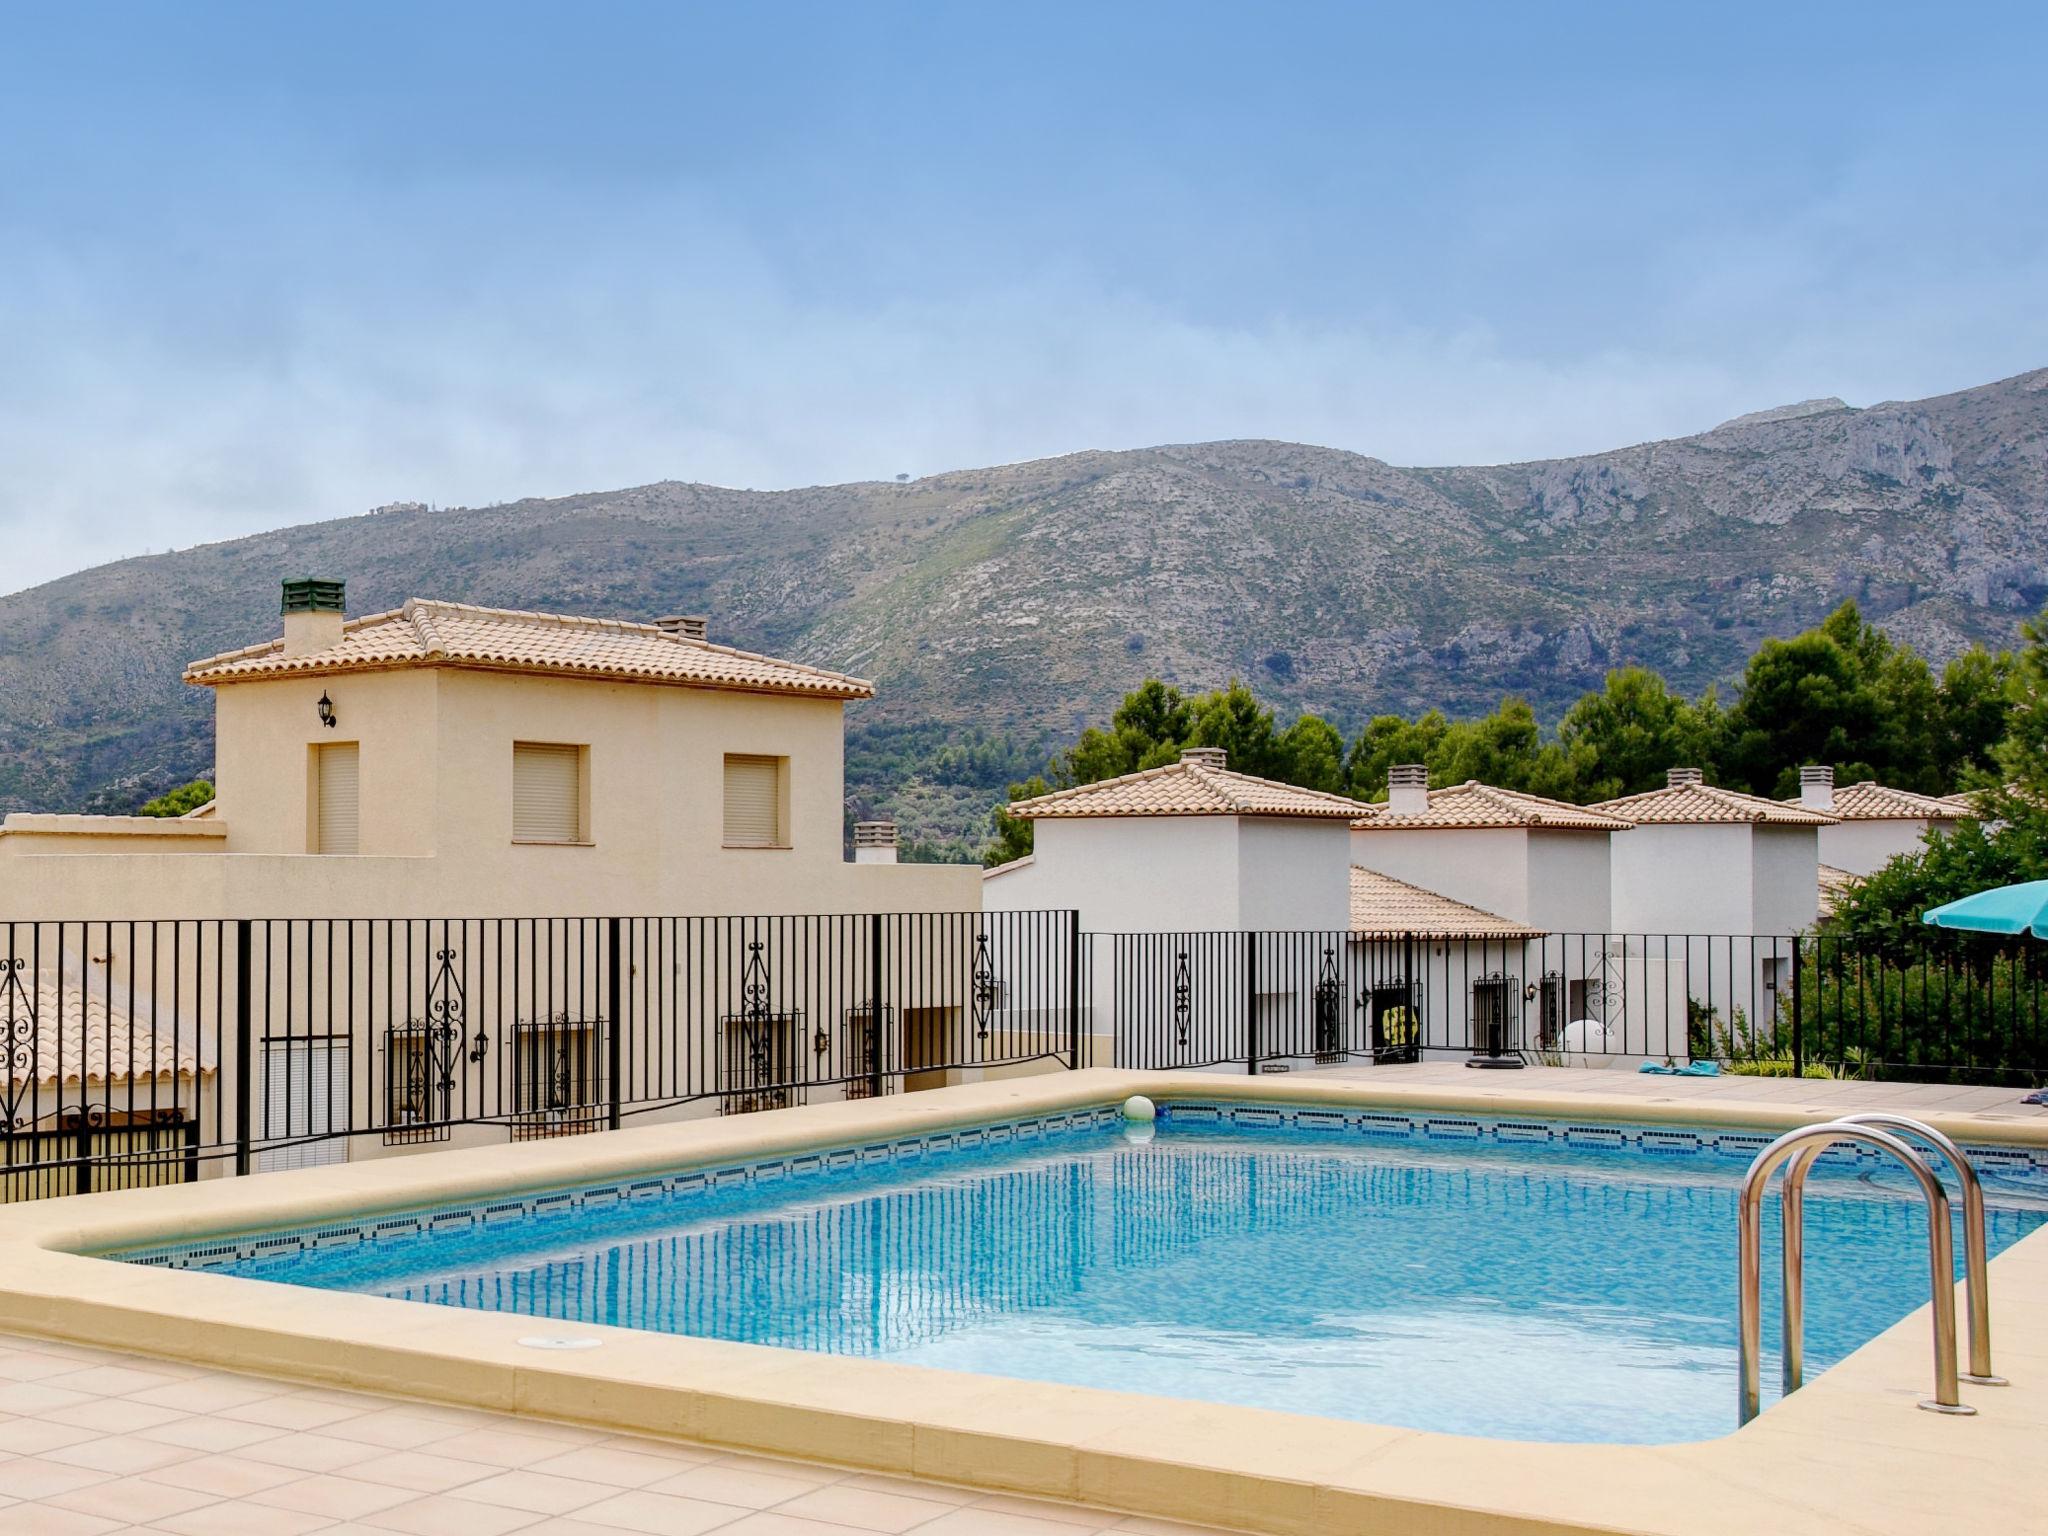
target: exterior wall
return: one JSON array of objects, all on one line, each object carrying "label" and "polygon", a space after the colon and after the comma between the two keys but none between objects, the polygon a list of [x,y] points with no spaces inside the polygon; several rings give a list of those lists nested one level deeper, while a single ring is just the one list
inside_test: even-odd
[{"label": "exterior wall", "polygon": [[1036,825],[1034,863],[983,882],[983,904],[988,910],[1077,909],[1084,930],[1093,933],[1227,930],[1240,928],[1240,843],[1238,819],[1225,816],[1103,817],[1042,820]]},{"label": "exterior wall", "polygon": [[[183,827],[226,831],[226,857],[163,860],[155,853],[125,852],[135,841],[0,839],[13,862],[0,894],[0,918],[55,914],[105,916],[677,915],[978,910],[981,872],[971,866],[851,865],[843,855],[843,709],[837,701],[452,669],[413,670],[244,683],[218,689],[218,816]],[[515,845],[511,839],[512,745],[517,740],[588,746],[589,843],[575,846]],[[723,847],[723,757],[728,751],[788,758],[788,848]],[[361,852],[350,857],[308,854],[311,747],[351,741],[360,744]],[[324,691],[333,701],[338,725],[322,728],[313,706]]]},{"label": "exterior wall", "polygon": [[[1612,839],[1612,926],[1616,931],[1633,933],[1748,934],[1760,932],[1754,923],[1751,825],[1745,824],[1641,825]],[[1809,926],[1812,920],[1810,913],[1797,927]]]},{"label": "exterior wall", "polygon": [[1528,833],[1519,827],[1494,829],[1417,829],[1350,832],[1352,862],[1518,922],[1529,922],[1530,852]]},{"label": "exterior wall", "polygon": [[1245,818],[1238,822],[1238,927],[1257,930],[1348,930],[1350,893],[1350,833],[1346,822],[1295,818]]},{"label": "exterior wall", "polygon": [[1611,866],[1613,842],[1634,836],[1632,832],[1611,833],[1599,831],[1533,830],[1527,834],[1527,898],[1523,910],[1500,914],[1555,933],[1601,933],[1612,926]]},{"label": "exterior wall", "polygon": [[1745,931],[1755,934],[1789,934],[1807,931],[1816,923],[1818,909],[1818,840],[1813,827],[1761,826],[1754,829],[1752,841],[1752,909],[1754,925]]},{"label": "exterior wall", "polygon": [[[1818,862],[1859,875],[1869,875],[1898,855],[1921,851],[1930,823],[1924,820],[1866,820],[1846,821],[1818,829]],[[1952,830],[1953,823],[1942,823],[1941,830]]]},{"label": "exterior wall", "polygon": [[224,850],[226,825],[215,819],[158,818],[138,816],[47,815],[14,812],[0,826],[0,856],[125,853],[218,853]]}]

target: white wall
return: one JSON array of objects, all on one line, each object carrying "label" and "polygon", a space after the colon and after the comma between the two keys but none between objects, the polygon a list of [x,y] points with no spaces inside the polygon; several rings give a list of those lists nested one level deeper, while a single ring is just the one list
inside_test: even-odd
[{"label": "white wall", "polygon": [[1035,826],[1033,864],[982,881],[982,903],[986,910],[1078,909],[1084,930],[1094,933],[1238,929],[1240,905],[1238,822],[1226,816],[1043,818]]},{"label": "white wall", "polygon": [[1869,875],[1899,854],[1919,852],[1922,848],[1929,823],[1923,820],[1862,820],[1842,822],[1818,829],[1818,862],[1859,875]]},{"label": "white wall", "polygon": [[1242,818],[1238,823],[1238,924],[1243,929],[1348,931],[1350,892],[1350,831],[1345,821],[1298,818]]},{"label": "white wall", "polygon": [[[1611,841],[1612,891],[1612,927],[1619,932],[1718,934],[1749,934],[1759,931],[1754,925],[1750,824],[1640,825]],[[1809,926],[1811,915],[1798,926]]]},{"label": "white wall", "polygon": [[1634,836],[1630,833],[1531,829],[1527,834],[1527,898],[1523,911],[1503,915],[1555,933],[1602,933],[1611,927],[1611,843]]},{"label": "white wall", "polygon": [[1436,892],[1488,912],[1520,922],[1528,921],[1530,879],[1529,840],[1524,828],[1442,829],[1352,830],[1350,847],[1352,862]]},{"label": "white wall", "polygon": [[1798,826],[1760,826],[1754,829],[1752,845],[1752,906],[1754,925],[1746,931],[1756,934],[1792,934],[1810,929],[1816,920],[1818,904],[1818,841],[1815,828]]}]

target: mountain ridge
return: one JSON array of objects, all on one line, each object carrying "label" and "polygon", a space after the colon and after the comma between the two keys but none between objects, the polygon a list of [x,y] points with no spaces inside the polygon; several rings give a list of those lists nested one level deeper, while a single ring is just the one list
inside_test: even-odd
[{"label": "mountain ridge", "polygon": [[[1476,712],[1517,690],[1550,716],[1613,664],[1650,664],[1690,691],[1733,677],[1759,638],[1803,628],[1847,596],[1937,661],[1974,641],[2008,644],[2016,621],[2048,599],[2048,369],[1925,400],[1806,411],[1811,401],[1742,416],[1702,433],[1569,457],[1492,466],[1399,467],[1365,454],[1257,438],[1097,450],[897,481],[752,492],[678,481],[468,509],[408,505],[117,562],[0,598],[0,809],[124,808],[209,764],[209,701],[178,681],[184,663],[273,633],[278,578],[310,570],[349,581],[351,614],[381,611],[411,596],[612,616],[709,611],[714,639],[874,677],[883,694],[850,714],[849,791],[863,814],[895,812],[927,840],[968,839],[1002,777],[1095,718],[1146,674],[1201,688],[1241,676],[1283,709],[1315,708],[1350,728],[1382,710]],[[999,743],[970,768],[935,766],[957,742]]]}]

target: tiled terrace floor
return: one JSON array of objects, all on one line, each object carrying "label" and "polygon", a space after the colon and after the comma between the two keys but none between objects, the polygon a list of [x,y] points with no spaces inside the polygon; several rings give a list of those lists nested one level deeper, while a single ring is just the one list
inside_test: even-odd
[{"label": "tiled terrace floor", "polygon": [[312,1387],[36,1340],[0,1336],[0,1536],[95,1536],[119,1530],[195,1536],[502,1536],[619,1536],[623,1533],[737,1536],[1088,1536],[1095,1534],[1201,1536],[1198,1527],[727,1452],[705,1446],[618,1436],[566,1425]]},{"label": "tiled terrace floor", "polygon": [[1410,1065],[1315,1068],[1308,1074],[1404,1088],[1449,1088],[1468,1093],[1617,1095],[1658,1102],[1698,1102],[1705,1109],[1720,1100],[1842,1111],[1848,1109],[1965,1113],[2033,1122],[2048,1122],[2048,1107],[2022,1105],[2026,1088],[1779,1078],[1730,1075],[1697,1078],[1604,1069],[1537,1067],[1501,1072],[1471,1070],[1457,1060]]}]

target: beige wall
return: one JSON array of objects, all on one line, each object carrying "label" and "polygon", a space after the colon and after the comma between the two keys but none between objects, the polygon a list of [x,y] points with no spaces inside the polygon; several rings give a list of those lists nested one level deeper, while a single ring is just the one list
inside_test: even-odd
[{"label": "beige wall", "polygon": [[[13,855],[0,896],[0,918],[46,916],[699,914],[979,910],[981,872],[972,866],[852,865],[843,854],[843,706],[837,701],[438,667],[242,683],[216,689],[218,813],[206,826],[225,830],[225,856],[165,861],[147,844],[77,835],[0,838],[0,850]],[[512,746],[518,740],[587,746],[588,845],[514,845],[511,835]],[[723,757],[730,752],[786,757],[788,848],[723,847]],[[361,815],[358,855],[309,854],[311,748],[339,742],[359,743]],[[323,728],[314,707],[324,691],[332,701],[338,724]]]}]

